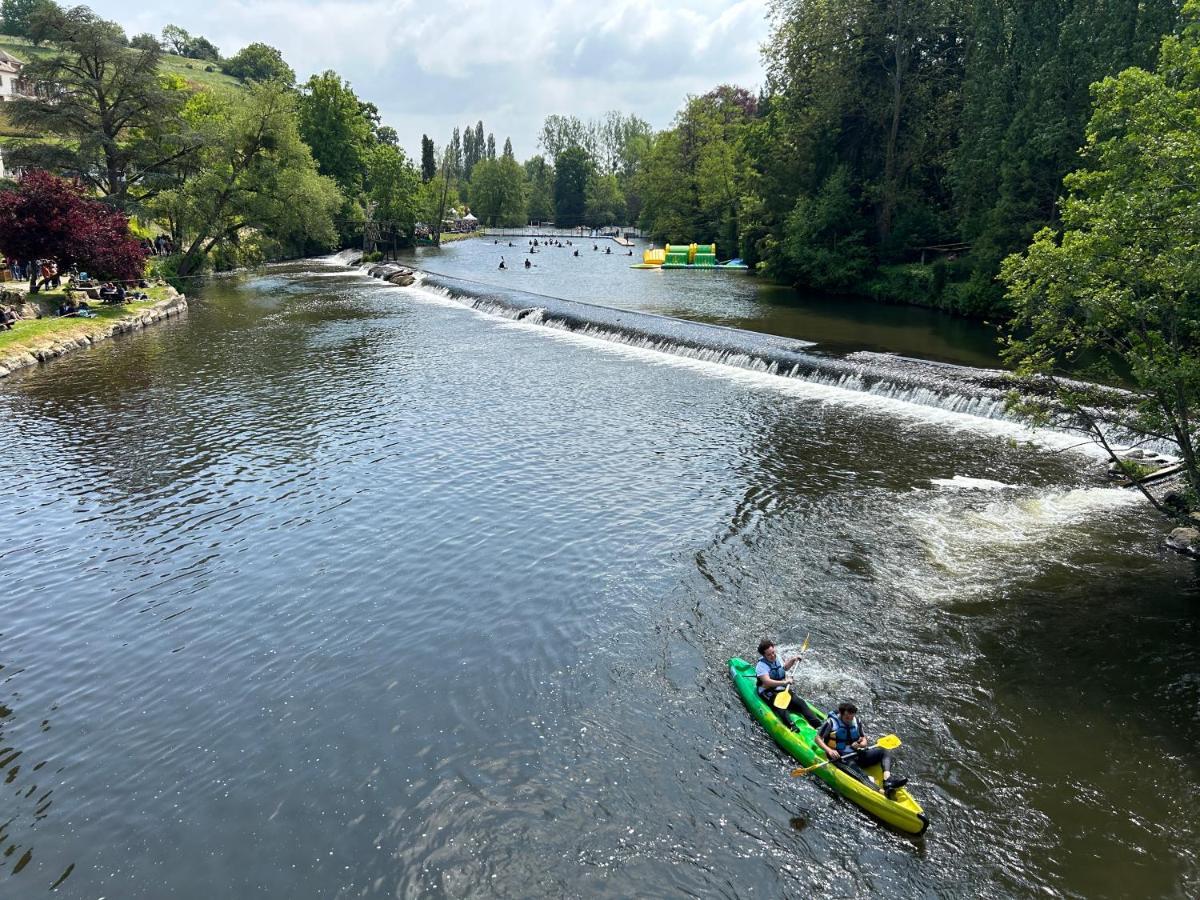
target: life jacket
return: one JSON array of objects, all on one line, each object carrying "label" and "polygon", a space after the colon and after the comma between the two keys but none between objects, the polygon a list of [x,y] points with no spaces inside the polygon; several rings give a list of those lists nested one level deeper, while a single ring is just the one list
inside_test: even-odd
[{"label": "life jacket", "polygon": [[827,724],[831,727],[830,733],[836,743],[836,748],[839,753],[845,753],[848,747],[862,735],[862,729],[856,716],[849,725],[843,722],[840,716],[835,710],[828,714]]},{"label": "life jacket", "polygon": [[[761,656],[759,662],[767,664],[769,670],[768,674],[771,679],[779,681],[786,679],[786,671],[777,654],[775,662],[770,662]],[[768,697],[778,692],[781,689],[773,686],[765,687],[760,686],[758,689],[759,696]]]}]

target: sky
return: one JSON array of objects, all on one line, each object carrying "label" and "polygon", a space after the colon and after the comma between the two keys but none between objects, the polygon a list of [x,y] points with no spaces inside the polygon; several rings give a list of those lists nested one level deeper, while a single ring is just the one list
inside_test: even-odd
[{"label": "sky", "polygon": [[210,39],[226,57],[256,40],[278,47],[301,80],[330,68],[349,81],[360,98],[375,103],[410,155],[419,155],[421,134],[428,134],[442,147],[453,129],[481,120],[500,145],[510,135],[518,160],[534,155],[542,119],[552,113],[596,119],[611,108],[640,116],[657,129],[667,127],[688,94],[701,94],[724,82],[756,90],[763,80],[759,49],[769,33],[765,0],[657,0],[526,0],[257,0],[219,0],[168,6],[130,0],[81,0],[102,16],[120,23],[128,34],[157,33],[169,23]]}]

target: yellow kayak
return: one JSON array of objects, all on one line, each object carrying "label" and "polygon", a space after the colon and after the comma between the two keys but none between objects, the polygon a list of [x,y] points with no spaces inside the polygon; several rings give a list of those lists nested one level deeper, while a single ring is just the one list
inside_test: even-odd
[{"label": "yellow kayak", "polygon": [[[878,765],[861,769],[874,779],[875,784],[868,784],[849,772],[846,768],[831,764],[815,770],[811,775],[822,780],[836,791],[881,821],[904,832],[919,835],[925,833],[930,821],[905,788],[898,788],[889,799],[877,785],[883,780]],[[816,731],[803,719],[791,716],[799,728],[798,732],[786,728],[778,716],[757,693],[754,665],[736,657],[729,662],[732,681],[746,706],[779,746],[805,767],[823,762],[828,758],[817,744]],[[809,704],[817,715],[824,716],[824,712]]]}]

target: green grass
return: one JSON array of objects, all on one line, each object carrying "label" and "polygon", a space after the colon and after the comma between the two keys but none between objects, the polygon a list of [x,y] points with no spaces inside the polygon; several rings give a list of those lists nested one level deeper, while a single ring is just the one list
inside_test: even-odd
[{"label": "green grass", "polygon": [[[170,54],[164,54],[159,70],[165,74],[178,75],[185,79],[193,89],[203,87],[241,87],[241,81],[223,73],[217,64],[201,60],[195,60]],[[33,57],[54,55],[57,51],[47,46],[34,47],[24,38],[7,35],[0,35],[0,48],[23,62],[27,62]],[[205,67],[209,65],[213,66],[214,72],[206,72]]]},{"label": "green grass", "polygon": [[[144,289],[151,299],[117,306],[108,306],[92,301],[90,307],[96,318],[87,318],[48,316],[38,319],[23,319],[16,322],[11,330],[0,331],[0,358],[14,352],[29,351],[65,340],[101,331],[114,322],[144,310],[169,296],[169,288],[163,286]],[[50,301],[55,307],[64,295],[61,291],[43,291],[36,296],[37,300]]]}]

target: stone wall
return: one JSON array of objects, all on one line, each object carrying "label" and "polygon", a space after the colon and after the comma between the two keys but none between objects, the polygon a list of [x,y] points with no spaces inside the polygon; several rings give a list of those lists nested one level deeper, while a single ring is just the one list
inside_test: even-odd
[{"label": "stone wall", "polygon": [[91,320],[81,320],[97,326],[84,334],[76,334],[55,340],[49,335],[46,342],[35,347],[12,352],[0,358],[0,379],[15,371],[50,361],[73,351],[86,348],[116,335],[129,333],[175,316],[181,316],[187,309],[186,296],[177,293],[166,299],[116,320],[96,324]]}]

